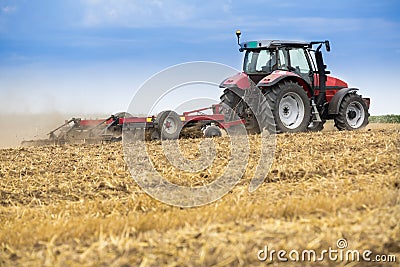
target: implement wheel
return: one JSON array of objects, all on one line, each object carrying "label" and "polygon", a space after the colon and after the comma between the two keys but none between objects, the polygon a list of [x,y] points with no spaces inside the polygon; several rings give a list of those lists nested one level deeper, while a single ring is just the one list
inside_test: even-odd
[{"label": "implement wheel", "polygon": [[214,125],[209,125],[211,126],[207,126],[204,131],[204,136],[208,138],[217,137],[223,136],[222,135],[221,129],[218,126]]},{"label": "implement wheel", "polygon": [[178,139],[183,126],[183,124],[181,120],[179,115],[176,112],[172,111],[164,111],[160,113],[159,113],[156,119],[156,123],[159,131],[160,133],[161,140],[169,140]]}]

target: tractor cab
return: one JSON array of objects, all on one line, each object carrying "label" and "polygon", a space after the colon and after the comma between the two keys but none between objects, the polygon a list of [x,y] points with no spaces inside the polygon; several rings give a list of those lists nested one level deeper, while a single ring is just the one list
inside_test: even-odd
[{"label": "tractor cab", "polygon": [[[309,93],[313,95],[315,90],[326,86],[327,79],[326,74],[329,74],[324,63],[320,49],[324,42],[328,52],[330,49],[329,41],[319,42],[285,41],[277,40],[262,40],[260,41],[253,41],[240,43],[240,52],[245,51],[243,70],[255,84],[259,84],[263,78],[278,70],[292,73],[300,77],[306,82],[309,87]],[[348,87],[346,83],[340,81],[336,78],[330,77],[330,83],[341,83],[344,87]],[[317,43],[321,45],[316,50],[312,50],[312,46]],[[323,79],[318,78],[323,76]]]},{"label": "tractor cab", "polygon": [[309,55],[307,49],[311,43],[291,41],[267,40],[263,40],[261,41],[253,41],[242,43],[240,45],[240,51],[245,51],[245,54],[243,66],[243,71],[248,74],[251,79],[257,84],[261,79],[277,70],[291,71],[301,76],[311,85],[313,75],[312,60]]}]

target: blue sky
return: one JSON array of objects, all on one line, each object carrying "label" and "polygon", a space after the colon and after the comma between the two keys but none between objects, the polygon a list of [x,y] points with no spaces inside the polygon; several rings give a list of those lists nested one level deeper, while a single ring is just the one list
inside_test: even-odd
[{"label": "blue sky", "polygon": [[227,0],[201,1],[156,0],[152,1],[118,0],[0,0],[0,113],[37,113],[53,111],[64,113],[112,113],[126,109],[136,89],[153,74],[173,65],[190,61],[214,61],[240,69],[243,55],[237,51],[235,29],[242,29],[242,40],[263,39],[331,40],[332,52],[325,56],[326,63],[334,76],[341,77],[353,87],[361,88],[362,94],[372,98],[371,114],[400,113],[398,80],[396,71],[400,65],[400,2],[396,0],[377,0],[298,1],[294,0],[280,1],[231,1]]}]

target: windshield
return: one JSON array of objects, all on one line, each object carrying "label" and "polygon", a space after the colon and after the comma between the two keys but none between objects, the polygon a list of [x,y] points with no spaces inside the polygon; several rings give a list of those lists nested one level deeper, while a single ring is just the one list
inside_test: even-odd
[{"label": "windshield", "polygon": [[245,55],[244,64],[243,68],[245,73],[253,74],[258,73],[269,73],[278,68],[277,63],[276,51],[274,50],[248,50]]}]

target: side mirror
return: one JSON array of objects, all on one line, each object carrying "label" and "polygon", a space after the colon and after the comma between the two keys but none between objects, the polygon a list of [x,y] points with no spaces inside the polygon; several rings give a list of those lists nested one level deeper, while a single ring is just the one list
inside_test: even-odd
[{"label": "side mirror", "polygon": [[330,49],[330,44],[328,40],[325,40],[325,45],[327,53],[328,52],[330,52],[331,48]]}]

